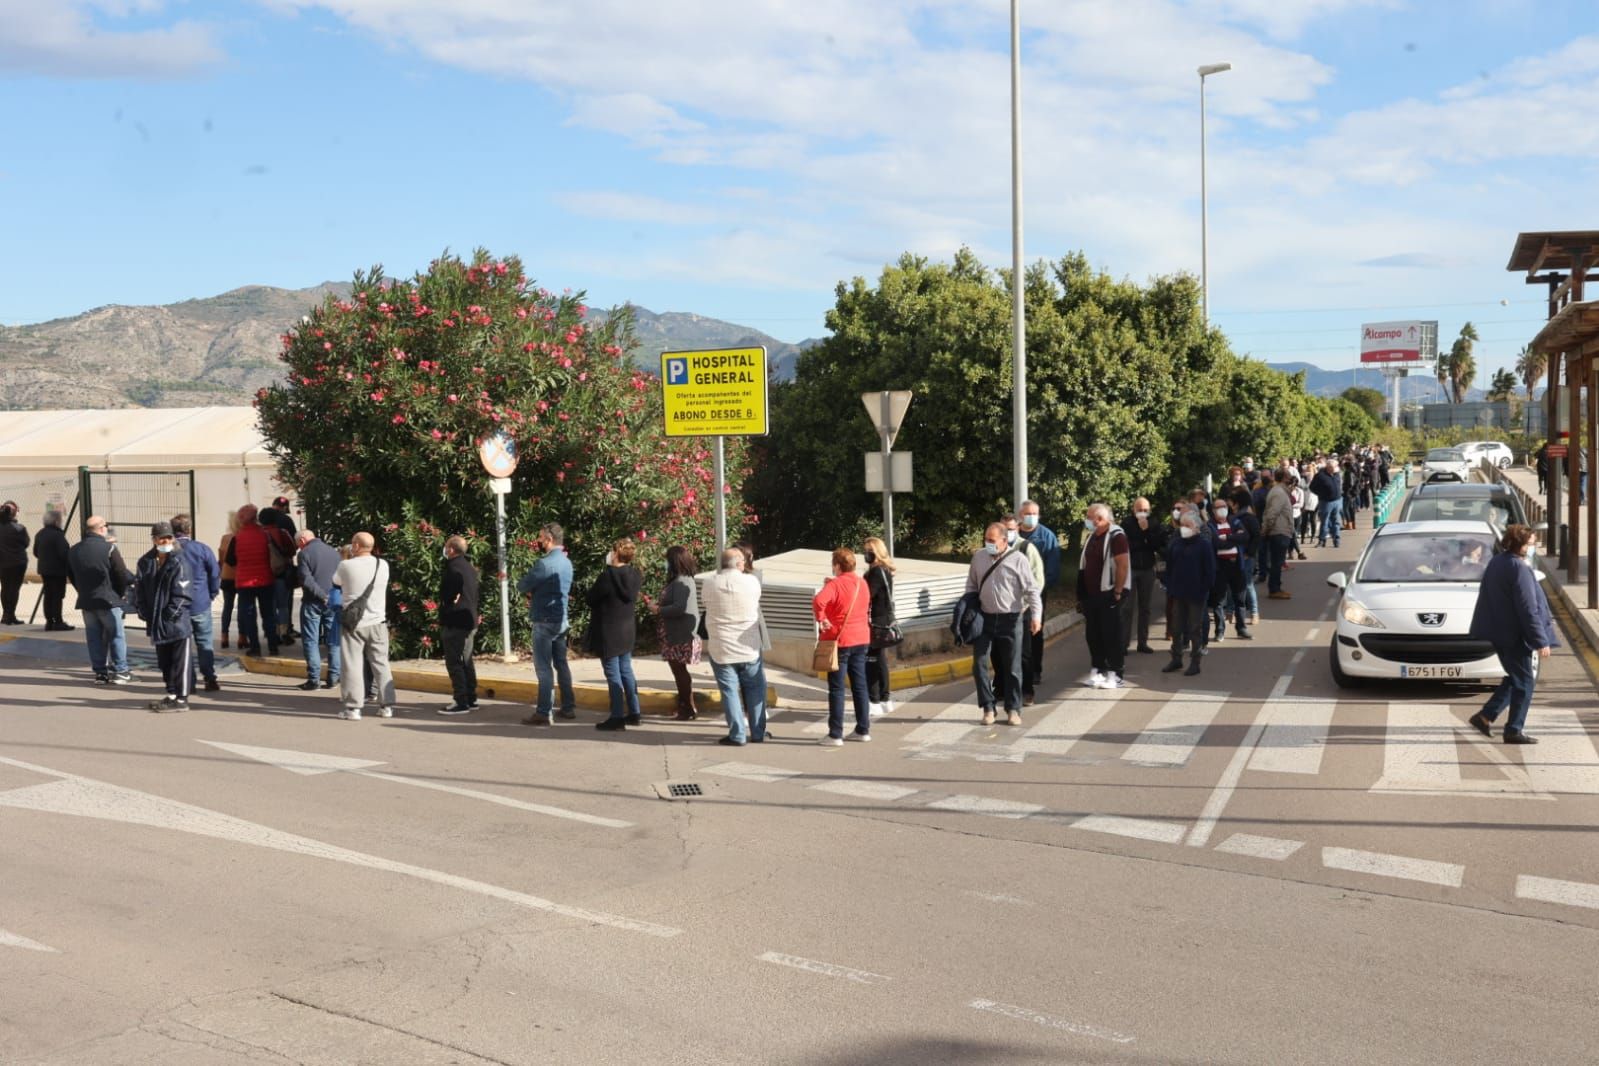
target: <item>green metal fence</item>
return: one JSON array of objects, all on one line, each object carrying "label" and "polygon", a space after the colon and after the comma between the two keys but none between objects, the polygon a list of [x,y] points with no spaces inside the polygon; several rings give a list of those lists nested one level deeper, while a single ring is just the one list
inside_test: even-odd
[{"label": "green metal fence", "polygon": [[1379,528],[1387,522],[1390,514],[1402,501],[1407,491],[1410,472],[1409,465],[1400,469],[1397,475],[1391,479],[1389,485],[1378,493],[1373,510],[1373,528]]}]

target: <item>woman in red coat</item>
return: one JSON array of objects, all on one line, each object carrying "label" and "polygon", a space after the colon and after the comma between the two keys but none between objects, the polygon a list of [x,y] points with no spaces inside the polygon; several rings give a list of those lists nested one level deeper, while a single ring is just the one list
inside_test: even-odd
[{"label": "woman in red coat", "polygon": [[865,581],[856,573],[856,559],[852,549],[839,547],[832,554],[832,576],[813,599],[813,608],[821,639],[837,640],[838,668],[828,673],[829,703],[829,735],[819,742],[825,746],[841,746],[843,741],[845,679],[847,675],[854,704],[856,727],[849,740],[870,741],[870,704],[866,673],[866,661],[870,643],[869,609],[870,597]]}]

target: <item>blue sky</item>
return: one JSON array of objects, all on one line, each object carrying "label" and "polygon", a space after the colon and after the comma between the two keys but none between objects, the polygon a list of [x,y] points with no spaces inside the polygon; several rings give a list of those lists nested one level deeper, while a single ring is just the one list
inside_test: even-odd
[{"label": "blue sky", "polygon": [[[624,301],[738,321],[791,341],[821,334],[835,284],[912,252],[940,258],[967,244],[993,265],[1009,264],[1008,5],[1002,0],[585,0],[272,0],[219,4],[173,0],[0,0],[0,119],[6,132],[0,198],[7,253],[0,268],[0,323],[36,322],[108,303],[164,303],[254,283],[302,287],[375,263],[409,274],[446,247],[519,253],[543,285],[587,290],[596,306]],[[1236,68],[1210,80],[1211,309],[1238,350],[1273,360],[1349,366],[1361,321],[1436,317],[1446,342],[1468,318],[1481,330],[1479,385],[1538,329],[1541,294],[1502,269],[1518,230],[1598,227],[1599,7],[1583,0],[1023,0],[1026,250],[1029,261],[1083,248],[1097,265],[1132,278],[1199,268],[1197,63],[1229,60]]]}]

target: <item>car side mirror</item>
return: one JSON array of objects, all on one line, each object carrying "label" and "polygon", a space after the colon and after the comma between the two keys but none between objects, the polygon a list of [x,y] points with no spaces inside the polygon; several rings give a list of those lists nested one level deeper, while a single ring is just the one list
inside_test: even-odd
[{"label": "car side mirror", "polygon": [[1347,575],[1343,572],[1335,572],[1326,578],[1326,583],[1331,587],[1341,590],[1344,590],[1347,586],[1348,580]]}]

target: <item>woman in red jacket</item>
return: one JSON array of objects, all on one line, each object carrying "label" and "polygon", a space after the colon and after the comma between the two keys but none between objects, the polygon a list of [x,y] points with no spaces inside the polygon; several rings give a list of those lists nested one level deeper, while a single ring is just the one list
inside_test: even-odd
[{"label": "woman in red jacket", "polygon": [[866,672],[866,661],[870,643],[869,609],[870,597],[865,581],[856,573],[856,559],[852,549],[839,547],[832,554],[832,575],[813,599],[813,609],[821,637],[838,641],[838,668],[828,674],[829,702],[829,735],[819,742],[825,746],[841,746],[844,740],[844,688],[847,675],[854,704],[856,727],[849,740],[870,741],[870,706]]}]

